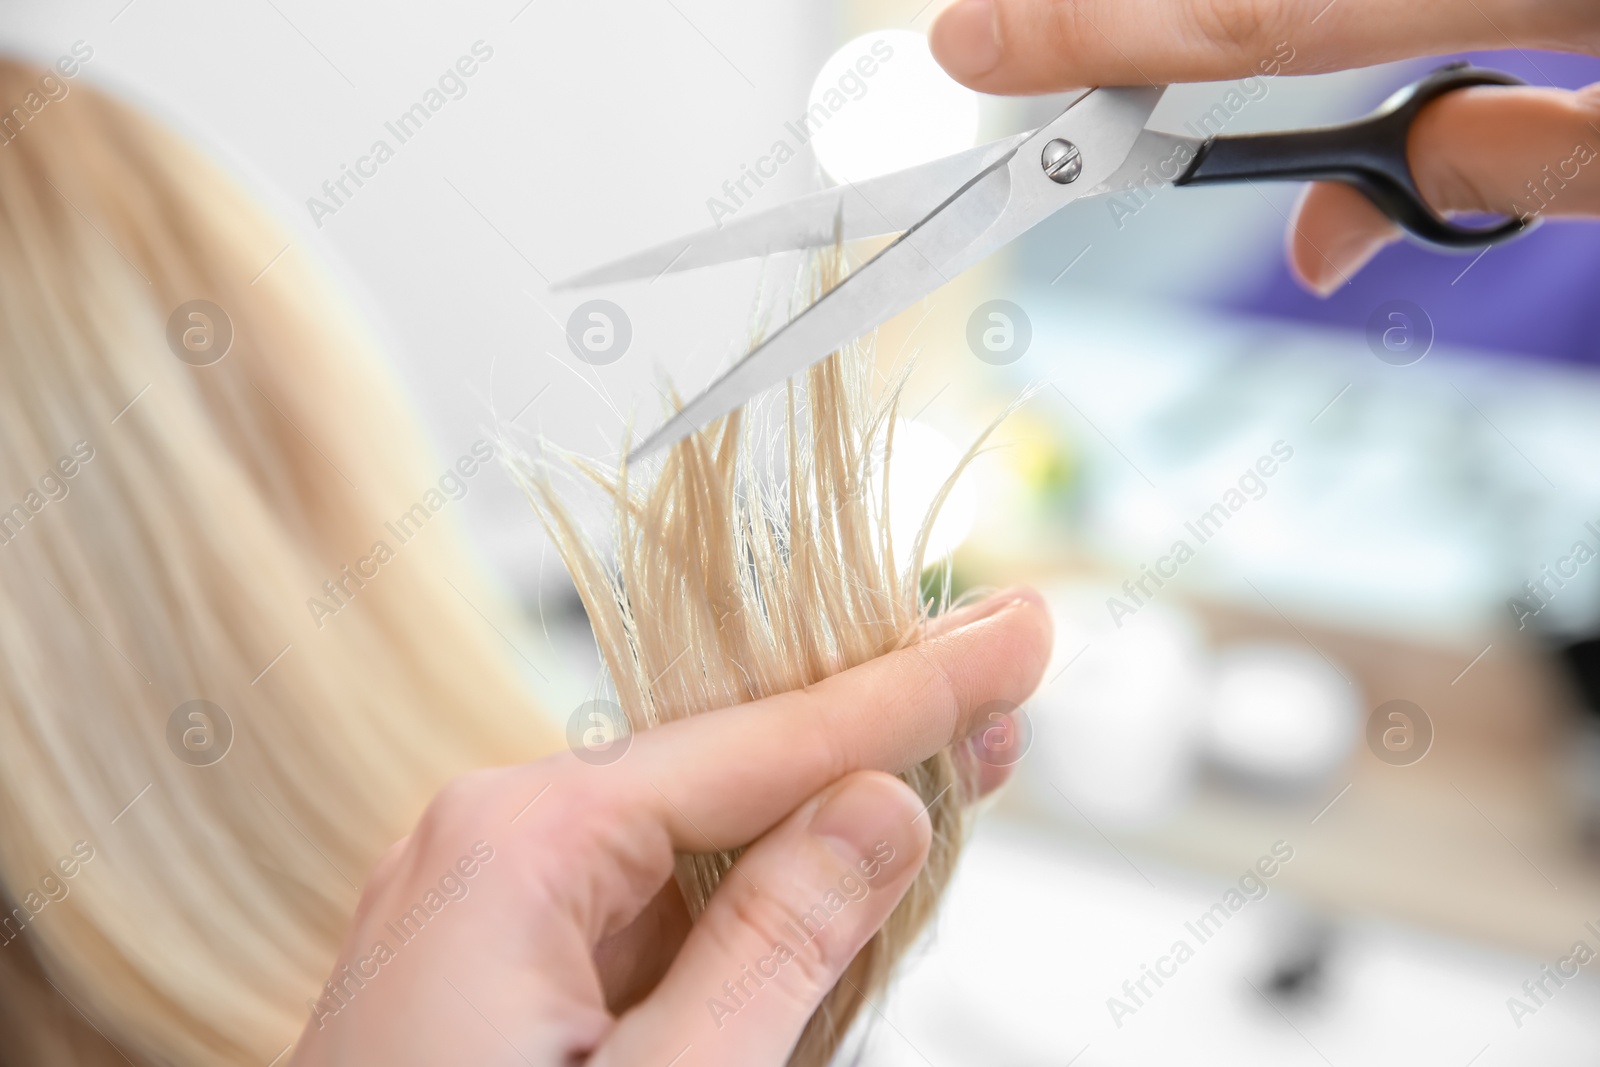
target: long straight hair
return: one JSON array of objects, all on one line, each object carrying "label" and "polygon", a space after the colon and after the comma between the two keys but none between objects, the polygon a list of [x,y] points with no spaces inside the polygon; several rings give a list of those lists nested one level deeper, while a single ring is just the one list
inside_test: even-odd
[{"label": "long straight hair", "polygon": [[[0,1063],[269,1064],[297,1037],[331,966],[369,868],[448,778],[472,767],[538,758],[561,745],[491,627],[514,629],[472,568],[443,505],[462,468],[431,461],[363,333],[347,319],[305,253],[212,163],[145,115],[46,69],[0,60],[0,106],[31,109],[0,153]],[[228,322],[232,346],[213,364],[192,352]],[[195,318],[181,307],[200,299],[223,310]]]}]

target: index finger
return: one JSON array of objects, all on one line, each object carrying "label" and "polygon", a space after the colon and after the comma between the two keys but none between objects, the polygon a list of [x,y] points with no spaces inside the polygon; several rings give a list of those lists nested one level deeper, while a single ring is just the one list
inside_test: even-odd
[{"label": "index finger", "polygon": [[1199,82],[1284,73],[1308,74],[1430,54],[1535,42],[1555,28],[1530,24],[1545,5],[1498,0],[1479,0],[1447,13],[1438,4],[1399,3],[1394,0],[958,0],[941,14],[929,33],[933,55],[957,81],[982,92],[1005,94],[1043,93],[1081,86]]},{"label": "index finger", "polygon": [[661,726],[636,737],[627,757],[607,770],[627,769],[618,776],[618,788],[634,793],[631,801],[655,812],[679,852],[724,849],[748,844],[829,784],[856,770],[903,771],[973,732],[987,721],[979,710],[999,700],[1015,707],[1032,694],[1049,659],[1052,627],[1041,597],[1030,589],[1006,591],[970,609],[951,627],[911,647],[890,653],[803,689]]}]

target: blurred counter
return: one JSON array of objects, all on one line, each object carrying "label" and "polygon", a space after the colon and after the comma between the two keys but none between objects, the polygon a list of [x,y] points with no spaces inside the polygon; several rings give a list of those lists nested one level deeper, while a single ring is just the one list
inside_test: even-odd
[{"label": "blurred counter", "polygon": [[[1300,850],[1278,884],[1332,914],[1374,914],[1552,960],[1600,921],[1600,867],[1584,856],[1580,829],[1560,784],[1574,701],[1549,646],[1600,621],[1600,566],[1584,568],[1541,602],[1527,593],[1600,515],[1600,377],[1579,368],[1427,344],[1403,360],[1369,336],[1041,287],[1015,300],[1031,318],[1032,343],[1024,358],[1004,367],[963,366],[966,352],[945,353],[917,386],[930,395],[948,380],[962,383],[931,402],[924,417],[958,441],[970,436],[986,397],[991,411],[1029,387],[1035,389],[993,455],[980,460],[977,528],[954,562],[962,587],[1026,583],[1057,590],[1074,605],[1044,687],[1031,706],[1036,737],[998,814],[1051,825],[1085,842],[1225,876],[1244,868],[1277,839]],[[1270,788],[1219,771],[1199,740],[1195,758],[1151,757],[1146,774],[1174,779],[1164,799],[1134,819],[1100,814],[1070,790],[1085,768],[1060,756],[1091,720],[1171,714],[1173,733],[1205,729],[1204,696],[1156,695],[1138,674],[1167,674],[1177,689],[1205,690],[1222,651],[1266,644],[1327,664],[1361,717],[1336,768],[1293,788]],[[1364,736],[1367,715],[1390,700],[1411,701],[1432,722],[1432,747],[1420,761],[1397,767],[1378,758]],[[1195,707],[1148,710],[1159,701]],[[1516,598],[1540,610],[1518,615]],[[1181,540],[1193,555],[1174,559]]]}]

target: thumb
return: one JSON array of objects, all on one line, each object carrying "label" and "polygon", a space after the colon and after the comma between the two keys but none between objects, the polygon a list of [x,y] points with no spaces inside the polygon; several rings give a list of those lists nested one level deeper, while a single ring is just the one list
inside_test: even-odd
[{"label": "thumb", "polygon": [[888,917],[924,865],[932,833],[916,793],[898,779],[878,771],[853,773],[810,801],[752,846],[725,877],[663,980],[649,998],[623,1016],[590,1064],[594,1067],[642,1063],[672,1063],[678,1067],[778,1067],[786,1061],[808,1019],[862,947]]},{"label": "thumb", "polygon": [[[1410,135],[1409,156],[1412,171],[1424,199],[1439,212],[1473,211],[1523,217],[1600,215],[1600,87],[1600,83],[1577,91],[1525,87],[1468,89],[1443,96],[1420,113]],[[1343,285],[1384,247],[1400,238],[1402,232],[1356,190],[1337,183],[1315,183],[1304,192],[1292,220],[1288,252],[1292,270],[1309,290],[1326,297]]]}]

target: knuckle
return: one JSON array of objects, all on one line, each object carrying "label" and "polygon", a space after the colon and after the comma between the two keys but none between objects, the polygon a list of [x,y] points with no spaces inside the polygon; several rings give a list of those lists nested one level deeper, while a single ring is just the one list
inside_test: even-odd
[{"label": "knuckle", "polygon": [[809,911],[791,905],[763,890],[748,886],[731,901],[733,929],[726,931],[727,943],[722,947],[735,950],[747,940],[738,936],[738,931],[754,931],[764,955],[777,945],[784,945],[790,953],[779,969],[777,985],[809,1007],[833,986],[851,957],[844,932],[834,926],[826,909],[818,916],[816,907]]},{"label": "knuckle", "polygon": [[352,926],[359,927],[372,911],[378,899],[382,897],[390,883],[389,872],[380,869],[374,872],[363,885],[351,920]]},{"label": "knuckle", "polygon": [[404,883],[409,874],[415,858],[411,848],[414,836],[409,834],[392,843],[380,856],[373,866],[363,884],[351,921],[353,926],[359,928],[371,914],[379,901],[383,900],[395,887]]},{"label": "knuckle", "polygon": [[1473,119],[1474,98],[1470,90],[1456,97],[1437,101],[1421,112],[1411,130],[1408,145],[1408,161],[1423,200],[1436,212],[1471,211],[1492,211],[1506,208],[1509,203],[1491,204],[1493,198],[1484,178],[1482,157],[1476,154],[1463,159],[1459,130]]},{"label": "knuckle", "polygon": [[1445,212],[1463,211],[1482,212],[1493,212],[1507,209],[1507,205],[1491,203],[1492,197],[1482,177],[1471,168],[1462,165],[1460,161],[1446,158],[1435,163],[1424,191],[1424,198],[1436,211]]},{"label": "knuckle", "polygon": [[919,700],[924,706],[937,709],[940,715],[947,720],[952,734],[958,725],[962,709],[961,691],[944,660],[941,651],[924,642],[910,647],[917,657],[918,668],[910,681],[914,686]]},{"label": "knuckle", "polygon": [[[671,837],[634,794],[607,788],[589,775],[557,776],[548,783],[548,793],[507,828],[512,845],[509,866],[528,893],[540,898],[567,897],[587,884],[586,879],[601,880],[647,898],[672,874],[673,854]],[[513,812],[540,789],[523,782],[512,807]]]},{"label": "knuckle", "polygon": [[1089,14],[1084,10],[1091,0],[1050,0],[1048,7],[1048,21],[1049,45],[1054,55],[1064,58],[1080,55],[1084,50],[1084,42],[1100,40]]},{"label": "knuckle", "polygon": [[412,834],[416,852],[427,854],[440,847],[453,847],[464,837],[473,834],[482,828],[505,779],[503,769],[488,768],[469,771],[450,779],[438,790],[421,815]]},{"label": "knuckle", "polygon": [[724,930],[728,943],[723,947],[732,948],[739,942],[738,932],[753,931],[763,944],[787,940],[785,926],[792,921],[789,910],[784,903],[767,891],[743,883],[730,902],[732,927]]},{"label": "knuckle", "polygon": [[842,932],[825,925],[814,937],[795,948],[794,958],[787,965],[793,975],[792,993],[805,999],[808,1004],[814,1003],[836,984],[838,976],[850,962],[850,954]]},{"label": "knuckle", "polygon": [[451,779],[436,793],[425,814],[435,818],[446,818],[472,811],[483,798],[493,771],[479,769],[466,772]]},{"label": "knuckle", "polygon": [[1219,49],[1244,60],[1256,61],[1270,49],[1271,43],[1282,38],[1286,16],[1283,0],[1196,0],[1187,7],[1193,26],[1193,30],[1200,42]]},{"label": "knuckle", "polygon": [[794,691],[776,697],[787,716],[792,716],[794,744],[790,750],[790,758],[801,764],[807,776],[820,781],[833,782],[858,768],[863,760],[860,739],[864,705],[871,702],[859,699],[860,689],[855,689],[854,698],[847,686],[839,691]]},{"label": "knuckle", "polygon": [[845,716],[858,710],[836,706],[826,706],[823,710],[823,728],[816,732],[817,744],[812,748],[824,781],[834,782],[856,769],[861,763],[860,755],[852,739],[854,735]]},{"label": "knuckle", "polygon": [[409,834],[392,843],[380,856],[373,866],[367,880],[367,888],[386,885],[394,880],[411,841]]},{"label": "knuckle", "polygon": [[538,841],[540,850],[563,856],[594,855],[619,855],[631,852],[641,827],[651,824],[638,813],[628,811],[600,792],[580,785],[548,798],[551,802],[531,829],[532,836]]}]

